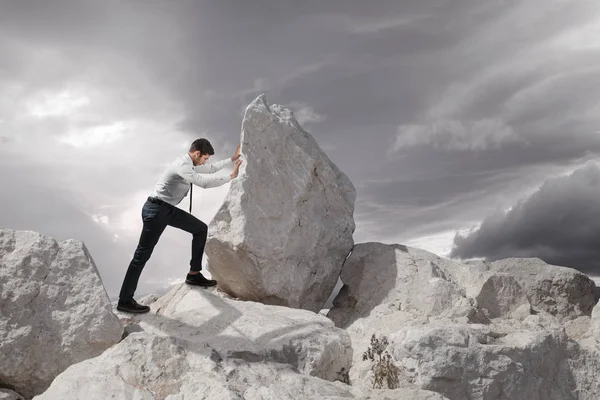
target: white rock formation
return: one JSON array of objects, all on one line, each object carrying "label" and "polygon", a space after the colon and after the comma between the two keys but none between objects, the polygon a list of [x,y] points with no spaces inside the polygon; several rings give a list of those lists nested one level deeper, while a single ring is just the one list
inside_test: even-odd
[{"label": "white rock formation", "polygon": [[238,298],[291,307],[319,311],[333,290],[344,260],[353,246],[355,188],[346,176],[328,158],[311,135],[302,129],[289,109],[276,105],[269,106],[263,94],[248,106],[243,120],[241,137],[243,162],[238,178],[233,181],[224,203],[210,224],[206,253],[209,260],[208,269],[222,290]]},{"label": "white rock formation", "polygon": [[[142,331],[131,333],[125,340],[98,357],[84,361],[69,368],[54,381],[48,391],[34,399],[88,400],[116,398],[155,399],[302,399],[344,399],[365,398],[380,399],[389,398],[390,392],[374,391],[367,388],[355,388],[339,382],[330,382],[342,377],[342,368],[349,369],[352,356],[349,337],[345,331],[334,327],[330,320],[312,312],[231,299],[219,292],[180,285],[152,304],[150,314],[134,316]],[[427,391],[400,389],[391,393],[396,399],[444,399],[440,395]]]},{"label": "white rock formation", "polygon": [[58,243],[53,239],[35,232],[0,229],[0,382],[27,397],[43,392],[57,375],[70,365],[91,357],[95,357],[120,340],[123,328],[118,319],[112,312],[110,301],[104,288],[95,265],[85,246],[80,241],[68,240]]},{"label": "white rock formation", "polygon": [[208,345],[202,346],[172,337],[154,335],[146,332],[139,332],[131,335],[118,345],[113,347],[99,357],[71,366],[53,382],[49,390],[33,399],[38,400],[104,400],[108,399],[165,400],[189,399],[208,400],[285,400],[308,399],[408,399],[436,400],[444,398],[434,393],[422,391],[417,392],[401,391],[392,394],[376,392],[374,396],[364,396],[365,390],[359,390],[339,382],[330,382],[314,377],[301,374],[289,364],[273,362],[259,362],[250,360],[222,358],[220,353]]},{"label": "white rock formation", "polygon": [[591,334],[595,337],[598,342],[600,342],[600,301],[594,308],[592,312],[591,321]]},{"label": "white rock formation", "polygon": [[530,302],[535,309],[544,310],[562,321],[573,319],[585,315],[589,316],[595,303],[593,295],[595,284],[588,276],[571,268],[550,265],[537,258],[509,258],[487,263],[479,261],[466,263],[469,273],[479,272],[485,274],[489,272],[507,274],[514,278],[525,291]]},{"label": "white rock formation", "polygon": [[484,310],[489,318],[497,318],[505,316],[513,316],[520,312],[524,312],[524,317],[530,315],[531,305],[524,290],[514,277],[500,274],[493,274],[486,279],[479,289],[479,292],[475,298],[479,307]]},{"label": "white rock formation", "polygon": [[[357,244],[342,270],[343,287],[328,315],[338,326],[346,328],[352,339],[355,358],[349,379],[358,384],[368,384],[372,376],[370,369],[371,361],[363,361],[362,353],[368,349],[371,335],[386,336],[390,343],[386,348],[398,369],[398,385],[418,387],[440,393],[451,399],[508,399],[512,400],[589,399],[600,397],[600,385],[594,379],[600,372],[600,350],[585,332],[590,324],[589,313],[593,304],[593,286],[585,275],[571,269],[544,265],[539,260],[515,259],[492,263],[463,263],[446,260],[424,251],[400,245],[389,246],[378,243]],[[532,273],[526,272],[531,265]]]},{"label": "white rock formation", "polygon": [[215,291],[198,289],[182,284],[175,287],[167,294],[151,305],[151,309],[155,311],[155,315],[150,315],[139,323],[141,328],[149,332],[175,337],[213,348],[224,358],[238,358],[253,362],[264,361],[271,361],[289,364],[303,373],[334,381],[342,368],[349,370],[352,357],[352,349],[350,339],[346,332],[338,328],[326,317],[309,311],[278,306],[270,306],[255,302],[234,300]]}]

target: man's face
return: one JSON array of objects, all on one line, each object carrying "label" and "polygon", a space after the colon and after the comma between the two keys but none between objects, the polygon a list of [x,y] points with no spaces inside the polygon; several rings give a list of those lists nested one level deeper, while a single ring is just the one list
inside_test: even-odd
[{"label": "man's face", "polygon": [[206,154],[202,155],[199,150],[195,152],[193,152],[192,160],[193,160],[195,165],[204,165],[206,162],[210,157],[210,155]]}]

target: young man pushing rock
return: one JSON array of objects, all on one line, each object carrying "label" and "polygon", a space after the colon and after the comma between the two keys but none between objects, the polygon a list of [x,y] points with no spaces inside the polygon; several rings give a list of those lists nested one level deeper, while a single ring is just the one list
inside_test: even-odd
[{"label": "young man pushing rock", "polygon": [[[175,206],[187,195],[194,184],[203,188],[219,187],[237,177],[240,164],[240,145],[233,156],[212,164],[205,165],[206,161],[214,154],[214,149],[208,140],[201,138],[193,142],[188,153],[178,158],[167,167],[142,209],[143,229],[136,249],[125,276],[119,296],[117,310],[125,312],[138,313],[144,313],[150,311],[150,307],[138,304],[133,298],[141,272],[145,265],[165,228],[169,225],[193,234],[190,270],[185,280],[187,284],[207,287],[216,285],[217,281],[206,279],[201,273],[203,256],[208,230],[207,225],[192,215]],[[235,162],[233,171],[229,177],[218,177],[205,175],[214,173]]]}]

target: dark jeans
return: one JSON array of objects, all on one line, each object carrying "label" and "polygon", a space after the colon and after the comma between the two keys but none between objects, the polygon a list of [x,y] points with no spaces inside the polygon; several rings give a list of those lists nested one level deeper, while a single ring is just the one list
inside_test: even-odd
[{"label": "dark jeans", "polygon": [[127,270],[122,286],[119,297],[121,301],[127,301],[133,298],[142,270],[152,254],[153,250],[166,226],[172,226],[193,234],[192,247],[192,255],[190,263],[191,271],[200,271],[202,267],[202,257],[206,242],[208,229],[207,225],[192,215],[168,203],[149,198],[145,203],[142,210],[143,227],[137,248]]}]

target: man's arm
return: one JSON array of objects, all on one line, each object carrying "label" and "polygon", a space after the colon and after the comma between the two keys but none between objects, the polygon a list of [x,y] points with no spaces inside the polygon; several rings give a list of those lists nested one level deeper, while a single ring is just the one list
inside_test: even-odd
[{"label": "man's arm", "polygon": [[221,170],[226,166],[233,164],[232,158],[226,158],[228,159],[221,160],[215,163],[201,165],[195,166],[193,168],[195,172],[205,174],[211,174]]},{"label": "man's arm", "polygon": [[189,164],[185,164],[178,167],[177,170],[177,174],[179,175],[188,182],[204,188],[208,188],[217,187],[222,185],[231,181],[232,178],[231,175],[225,176],[212,176],[199,173],[195,171],[193,167]]},{"label": "man's arm", "polygon": [[231,158],[224,159],[212,164],[206,164],[199,166],[193,167],[196,172],[201,173],[214,173],[231,164],[240,158],[241,149],[241,145],[239,143],[234,154]]}]

